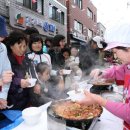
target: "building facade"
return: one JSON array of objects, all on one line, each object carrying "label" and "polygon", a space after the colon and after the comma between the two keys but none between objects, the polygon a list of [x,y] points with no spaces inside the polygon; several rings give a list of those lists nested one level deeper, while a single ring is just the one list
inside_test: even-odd
[{"label": "building facade", "polygon": [[100,37],[104,37],[104,36],[106,29],[104,25],[102,23],[98,22],[97,25],[97,35],[102,36]]},{"label": "building facade", "polygon": [[68,41],[67,39],[68,44],[75,43],[79,44],[81,42],[87,42],[89,39],[97,34],[97,10],[96,8],[90,0],[68,0],[66,1],[67,11],[67,33]]},{"label": "building facade", "polygon": [[[4,0],[6,1],[0,0],[0,15],[4,16],[6,19],[7,23],[7,27],[8,31],[16,29],[23,30],[24,30],[28,27],[33,27],[37,28],[41,35],[45,38],[48,36],[50,37],[54,37],[57,34],[61,34],[65,36],[66,38],[67,34],[67,24],[67,8],[62,4],[56,0]],[[65,3],[65,0],[64,1]]]}]

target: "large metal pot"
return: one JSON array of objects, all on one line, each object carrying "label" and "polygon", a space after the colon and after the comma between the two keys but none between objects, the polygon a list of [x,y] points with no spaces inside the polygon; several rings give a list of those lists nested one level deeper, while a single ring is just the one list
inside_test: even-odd
[{"label": "large metal pot", "polygon": [[101,111],[100,115],[99,115],[96,117],[94,117],[90,119],[83,119],[77,120],[71,119],[67,119],[58,115],[56,115],[58,114],[54,112],[53,106],[57,104],[61,105],[59,104],[64,102],[71,101],[69,100],[58,100],[60,101],[56,101],[51,104],[48,108],[47,111],[47,113],[50,119],[51,117],[53,120],[57,120],[62,121],[67,125],[65,126],[75,127],[83,130],[87,130],[90,126],[93,120],[97,118],[101,115],[103,109],[101,107]]}]

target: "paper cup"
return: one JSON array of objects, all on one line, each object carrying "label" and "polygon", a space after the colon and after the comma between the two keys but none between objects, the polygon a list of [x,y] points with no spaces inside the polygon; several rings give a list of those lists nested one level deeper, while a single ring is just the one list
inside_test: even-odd
[{"label": "paper cup", "polygon": [[69,70],[63,69],[63,74],[68,75],[66,74],[70,74],[72,70]]},{"label": "paper cup", "polygon": [[27,87],[34,87],[36,83],[37,79],[36,78],[33,78],[29,79],[29,82],[31,85]]},{"label": "paper cup", "polygon": [[75,76],[73,77],[74,81],[79,81],[81,78],[81,76]]},{"label": "paper cup", "polygon": [[38,124],[41,118],[41,116],[42,112],[40,108],[36,107],[31,107],[24,109],[22,112],[22,117],[24,120],[25,124],[30,126]]}]

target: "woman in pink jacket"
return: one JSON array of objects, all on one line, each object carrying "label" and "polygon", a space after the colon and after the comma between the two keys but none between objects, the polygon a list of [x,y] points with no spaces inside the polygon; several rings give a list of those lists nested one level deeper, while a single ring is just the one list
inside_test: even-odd
[{"label": "woman in pink jacket", "polygon": [[118,24],[113,28],[107,32],[106,31],[105,39],[108,44],[108,45],[105,50],[107,50],[111,49],[113,53],[117,56],[122,63],[122,65],[111,68],[108,69],[103,72],[102,75],[99,76],[101,70],[97,69],[93,70],[89,75],[95,78],[98,78],[102,76],[103,78],[110,79],[114,79],[122,81],[124,81],[124,87],[125,103],[114,102],[109,100],[107,100],[98,95],[90,93],[86,91],[85,92],[86,98],[79,101],[80,103],[84,103],[89,105],[94,104],[98,104],[104,107],[109,111],[120,118],[124,120],[124,130],[130,130],[130,23],[121,23],[123,24]]}]

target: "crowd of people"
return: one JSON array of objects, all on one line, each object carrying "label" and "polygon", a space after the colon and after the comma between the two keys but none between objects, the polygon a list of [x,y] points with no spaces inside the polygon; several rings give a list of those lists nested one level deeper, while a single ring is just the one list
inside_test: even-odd
[{"label": "crowd of people", "polygon": [[[21,110],[31,105],[38,106],[47,102],[45,99],[45,97],[51,100],[55,99],[64,98],[65,96],[64,91],[70,90],[72,82],[73,82],[72,77],[77,76],[81,79],[84,71],[90,68],[90,66],[95,65],[98,54],[98,48],[103,48],[99,38],[90,41],[92,42],[87,46],[83,47],[84,51],[80,48],[75,45],[75,46],[68,47],[65,43],[66,38],[62,35],[58,34],[52,38],[46,38],[45,43],[44,42],[41,35],[40,35],[38,30],[34,27],[28,27],[26,30],[22,31],[17,30],[13,31],[8,34],[6,28],[6,22],[3,16],[0,17],[1,35],[1,45],[3,49],[0,54],[3,55],[3,50],[5,50],[6,55],[2,57],[3,61],[2,62],[3,66],[1,68],[1,78],[3,73],[10,71],[10,75],[12,78],[8,84],[8,91],[2,84],[2,88],[1,95],[4,91],[6,89],[6,104],[1,104],[1,108],[6,108],[7,104],[14,106],[10,109],[19,109]],[[36,78],[37,82],[33,88],[27,87],[30,85],[29,78]],[[64,74],[64,70],[71,70],[71,74],[69,75]],[[38,67],[40,63],[46,63],[47,65],[40,64],[40,68],[41,72],[37,71],[36,67]],[[41,81],[39,75],[43,75],[48,78]],[[39,102],[38,104],[37,100],[43,100]],[[96,55],[96,57],[93,61],[93,59]],[[42,91],[47,90],[49,91]],[[51,91],[52,88],[52,93]],[[44,99],[43,97],[44,94]]]},{"label": "crowd of people", "polygon": [[[66,91],[71,90],[71,85],[73,82],[73,77],[78,76],[81,80],[84,75],[90,74],[90,76],[97,79],[99,78],[112,79],[121,84],[125,86],[125,103],[119,103],[107,100],[103,98],[98,95],[85,91],[86,98],[77,102],[82,103],[89,105],[94,104],[98,104],[106,108],[112,113],[117,116],[121,118],[125,121],[125,130],[130,130],[130,96],[129,81],[130,77],[129,74],[130,66],[129,68],[130,56],[130,39],[128,33],[130,33],[130,24],[124,24],[120,26],[115,26],[113,30],[110,30],[107,34],[105,41],[98,36],[93,38],[86,44],[79,47],[75,46],[68,47],[65,43],[66,38],[62,35],[58,34],[52,38],[46,38],[45,45],[42,38],[37,29],[33,27],[30,27],[23,31],[13,31],[8,34],[6,28],[6,22],[4,17],[0,16],[0,109],[3,110],[7,109],[7,106],[13,105],[11,109],[22,110],[27,107],[32,106],[39,106],[49,101],[57,100],[62,98],[66,98]],[[93,69],[95,65],[103,65],[104,61],[104,48],[109,51],[111,55],[105,58],[108,62],[113,63],[113,54],[117,56],[120,60],[122,64],[119,66],[115,66],[106,70],[99,76],[101,69]],[[38,79],[33,87],[29,87],[30,85],[29,78],[33,78]],[[71,70],[71,72],[68,76],[64,72],[64,70]]]}]

